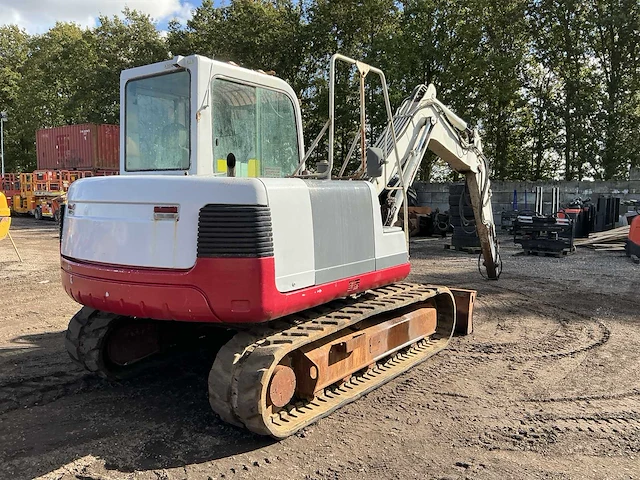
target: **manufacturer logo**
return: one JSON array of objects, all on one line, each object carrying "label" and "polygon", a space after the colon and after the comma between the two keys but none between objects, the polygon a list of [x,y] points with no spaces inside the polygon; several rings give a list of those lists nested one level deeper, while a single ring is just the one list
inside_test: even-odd
[{"label": "manufacturer logo", "polygon": [[360,287],[360,279],[355,279],[350,281],[349,282],[347,292],[350,292],[358,290]]}]

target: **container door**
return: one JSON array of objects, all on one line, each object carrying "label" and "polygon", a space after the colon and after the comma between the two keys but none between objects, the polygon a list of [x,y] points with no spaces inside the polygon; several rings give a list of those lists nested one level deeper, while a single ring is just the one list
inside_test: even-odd
[{"label": "container door", "polygon": [[68,135],[63,134],[57,136],[56,139],[57,163],[58,168],[66,168],[69,166],[67,165],[70,151],[70,143]]}]

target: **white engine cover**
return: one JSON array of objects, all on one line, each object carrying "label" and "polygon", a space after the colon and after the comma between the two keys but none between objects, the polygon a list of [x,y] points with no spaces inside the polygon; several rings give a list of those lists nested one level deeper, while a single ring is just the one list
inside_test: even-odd
[{"label": "white engine cover", "polygon": [[[188,270],[196,264],[198,249],[198,226],[200,210],[207,205],[268,205],[271,218],[276,287],[281,292],[288,292],[403,264],[409,261],[403,231],[397,228],[383,229],[377,193],[369,182],[309,181],[300,179],[238,178],[199,176],[130,176],[84,178],[73,183],[68,193],[67,209],[64,219],[61,252],[63,256],[78,260],[125,267]],[[154,214],[155,207],[177,207],[177,214]]]},{"label": "white engine cover", "polygon": [[[69,190],[63,229],[62,255],[76,259],[107,264],[141,267],[176,269],[189,269],[195,264],[197,252],[198,217],[200,209],[207,204],[268,205],[265,187],[260,180],[255,179],[173,176],[120,176],[116,177],[97,177],[80,180],[73,183]],[[178,206],[178,220],[154,220],[154,206]]]}]

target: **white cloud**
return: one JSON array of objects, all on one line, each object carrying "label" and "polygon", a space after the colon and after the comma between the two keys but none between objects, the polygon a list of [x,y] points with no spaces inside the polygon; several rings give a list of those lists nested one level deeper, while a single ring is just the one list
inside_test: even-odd
[{"label": "white cloud", "polygon": [[98,15],[119,15],[126,6],[150,15],[156,21],[163,22],[175,17],[183,24],[191,17],[192,5],[182,0],[42,0],[0,0],[0,25],[7,24],[16,24],[25,29],[30,33],[43,33],[57,21],[74,22],[84,26],[91,27],[95,26]]},{"label": "white cloud", "polygon": [[177,19],[182,25],[186,25],[187,21],[192,18],[195,7],[193,4],[186,2],[182,4],[180,9],[172,15],[172,19],[173,18]]}]

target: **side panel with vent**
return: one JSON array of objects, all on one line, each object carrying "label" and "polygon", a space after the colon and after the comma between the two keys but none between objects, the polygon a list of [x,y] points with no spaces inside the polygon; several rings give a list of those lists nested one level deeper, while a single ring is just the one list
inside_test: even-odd
[{"label": "side panel with vent", "polygon": [[198,225],[198,242],[197,257],[202,258],[252,258],[275,257],[275,280],[278,291],[289,292],[316,284],[313,219],[309,190],[306,183],[299,179],[260,179],[267,191],[268,205],[243,205],[209,204],[200,209]]}]

